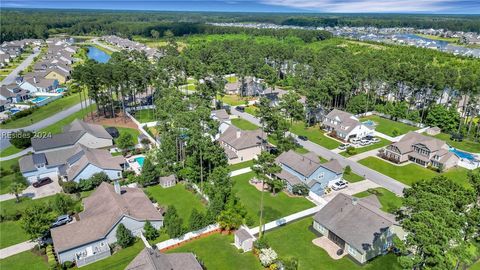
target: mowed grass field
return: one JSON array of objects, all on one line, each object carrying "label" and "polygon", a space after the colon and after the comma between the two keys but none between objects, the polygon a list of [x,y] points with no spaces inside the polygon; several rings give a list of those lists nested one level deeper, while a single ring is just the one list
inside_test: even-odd
[{"label": "mowed grass field", "polygon": [[[370,116],[361,118],[360,121],[365,121],[369,120],[374,121],[376,125],[375,130],[379,132],[387,135],[393,137],[408,133],[409,131],[413,131],[419,129],[416,127],[412,126],[399,122],[398,122],[384,118],[381,117],[376,115],[372,115]],[[396,129],[396,134],[395,132]]]},{"label": "mowed grass field", "polygon": [[240,118],[233,118],[235,119],[231,119],[232,124],[239,128],[239,129],[246,130],[255,130],[259,128],[259,127],[252,123],[247,120]]},{"label": "mowed grass field", "polygon": [[325,135],[323,130],[321,130],[319,126],[306,127],[304,123],[302,122],[296,122],[291,126],[290,131],[293,133],[300,136],[300,135],[305,136],[311,141],[328,149],[334,149],[338,147],[341,143],[340,142],[326,136]]}]

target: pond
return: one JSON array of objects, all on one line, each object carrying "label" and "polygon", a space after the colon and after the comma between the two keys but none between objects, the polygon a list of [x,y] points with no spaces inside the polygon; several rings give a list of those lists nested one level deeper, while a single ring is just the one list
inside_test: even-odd
[{"label": "pond", "polygon": [[89,59],[92,59],[100,63],[105,63],[109,61],[110,57],[110,55],[99,49],[95,47],[91,46],[89,46],[88,49],[88,53],[87,55]]}]

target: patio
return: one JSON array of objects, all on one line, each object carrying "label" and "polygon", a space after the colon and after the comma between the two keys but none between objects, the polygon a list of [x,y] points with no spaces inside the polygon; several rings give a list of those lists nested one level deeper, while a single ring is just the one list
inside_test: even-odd
[{"label": "patio", "polygon": [[344,256],[348,254],[342,250],[341,256],[336,253],[341,249],[341,248],[325,236],[323,236],[312,240],[312,243],[317,246],[320,247],[325,250],[332,259],[337,260],[338,260],[344,257]]}]

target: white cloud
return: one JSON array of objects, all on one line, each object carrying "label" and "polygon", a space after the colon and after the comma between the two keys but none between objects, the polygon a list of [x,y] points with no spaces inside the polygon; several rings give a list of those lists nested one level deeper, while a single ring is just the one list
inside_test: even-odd
[{"label": "white cloud", "polygon": [[379,0],[343,0],[339,1],[331,0],[262,0],[262,3],[270,5],[274,5],[311,10],[326,12],[339,12],[352,13],[375,12],[429,12],[427,13],[436,12],[448,11],[455,0],[387,0],[383,1]]}]

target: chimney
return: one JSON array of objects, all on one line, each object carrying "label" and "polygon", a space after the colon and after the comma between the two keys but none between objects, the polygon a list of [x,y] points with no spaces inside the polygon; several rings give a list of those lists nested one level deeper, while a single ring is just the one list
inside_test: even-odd
[{"label": "chimney", "polygon": [[352,199],[352,205],[357,205],[358,202],[358,198],[354,197]]},{"label": "chimney", "polygon": [[118,180],[115,180],[114,183],[114,189],[117,194],[121,195],[121,188]]},{"label": "chimney", "polygon": [[236,132],[236,137],[237,139],[240,138],[241,134],[241,132],[242,131],[238,130]]}]

